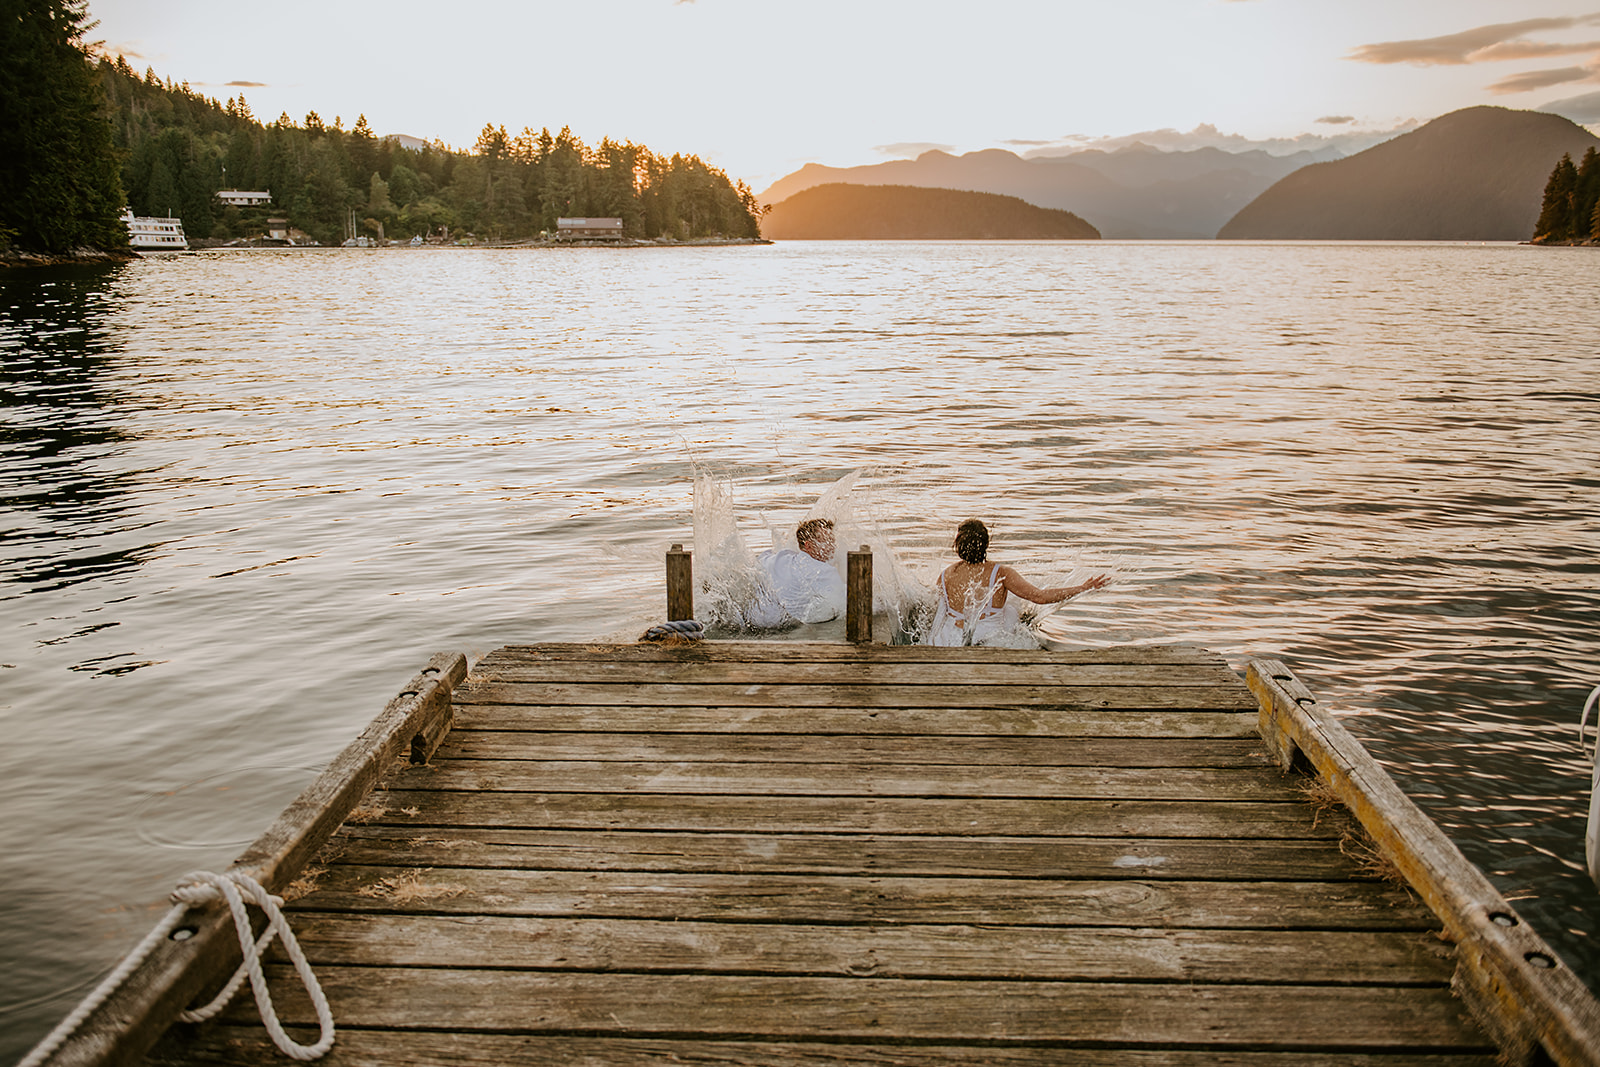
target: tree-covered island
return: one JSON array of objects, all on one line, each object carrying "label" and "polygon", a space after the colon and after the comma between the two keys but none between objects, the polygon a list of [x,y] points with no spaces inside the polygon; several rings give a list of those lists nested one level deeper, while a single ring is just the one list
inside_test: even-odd
[{"label": "tree-covered island", "polygon": [[1579,164],[1574,165],[1570,153],[1564,154],[1551,172],[1545,188],[1539,216],[1531,244],[1600,244],[1600,156],[1592,145],[1584,153]]},{"label": "tree-covered island", "polygon": [[[84,37],[93,29],[85,0],[0,0],[0,155],[0,253],[63,256],[79,250],[126,251],[128,238],[120,213],[179,217],[192,244],[219,244],[260,237],[273,217],[324,245],[355,235],[395,239],[520,241],[555,232],[558,217],[621,218],[625,237],[649,239],[759,238],[760,210],[750,189],[691,154],[660,155],[641,145],[606,138],[591,148],[566,128],[508,135],[504,126],[486,125],[473,148],[460,152],[437,142],[412,147],[374,133],[362,115],[347,129],[341,117],[327,123],[314,111],[298,122],[285,115],[270,123],[258,122],[242,95],[222,103],[147,70],[141,77],[123,58],[94,57]],[[269,205],[225,205],[215,194],[224,189],[271,192]]]}]

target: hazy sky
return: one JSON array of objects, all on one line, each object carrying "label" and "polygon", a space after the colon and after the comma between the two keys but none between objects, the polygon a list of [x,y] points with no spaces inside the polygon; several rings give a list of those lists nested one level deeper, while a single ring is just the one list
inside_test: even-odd
[{"label": "hazy sky", "polygon": [[810,160],[844,167],[906,156],[931,146],[961,152],[998,146],[1024,152],[1167,129],[1168,147],[1232,135],[1287,151],[1287,139],[1392,129],[1477,103],[1527,108],[1600,91],[1600,0],[870,0],[582,0],[461,0],[457,2],[298,0],[236,5],[206,0],[89,0],[95,41],[219,101],[242,92],[258,119],[340,116],[347,129],[363,113],[378,134],[403,133],[469,148],[486,122],[517,131],[567,125],[590,145],[606,136],[699,156],[759,189]]}]

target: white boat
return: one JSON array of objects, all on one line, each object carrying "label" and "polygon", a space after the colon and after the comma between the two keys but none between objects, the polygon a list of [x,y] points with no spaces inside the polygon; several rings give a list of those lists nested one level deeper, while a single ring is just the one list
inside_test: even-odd
[{"label": "white boat", "polygon": [[122,219],[128,228],[131,248],[138,251],[165,251],[188,250],[188,245],[180,219],[167,217],[135,217],[129,207],[123,212]]}]

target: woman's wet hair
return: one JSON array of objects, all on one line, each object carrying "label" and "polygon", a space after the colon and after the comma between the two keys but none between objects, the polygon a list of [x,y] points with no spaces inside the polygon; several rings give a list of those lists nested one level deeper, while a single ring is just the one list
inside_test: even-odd
[{"label": "woman's wet hair", "polygon": [[974,518],[963,522],[959,525],[954,542],[955,550],[959,558],[968,563],[985,563],[989,539],[989,534],[983,522]]}]

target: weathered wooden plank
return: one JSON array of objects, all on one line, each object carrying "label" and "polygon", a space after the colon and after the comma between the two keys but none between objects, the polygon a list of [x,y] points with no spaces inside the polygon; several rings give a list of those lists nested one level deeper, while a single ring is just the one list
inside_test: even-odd
[{"label": "weathered wooden plank", "polygon": [[925,708],[948,709],[979,708],[1111,708],[1149,710],[1168,709],[1257,712],[1246,691],[1220,686],[1061,686],[1018,684],[917,686],[886,686],[874,684],[814,684],[603,682],[504,682],[487,679],[477,681],[459,695],[460,704],[591,705],[660,708],[679,706],[710,706],[728,708]]},{"label": "weathered wooden plank", "polygon": [[955,663],[940,661],[898,663],[822,661],[744,661],[724,662],[611,660],[598,659],[543,659],[491,667],[477,666],[465,696],[487,683],[655,684],[691,682],[698,685],[878,685],[898,686],[1035,686],[1149,688],[1227,688],[1243,699],[1249,699],[1243,680],[1224,664],[1148,664],[1124,665],[1097,663]]},{"label": "weathered wooden plank", "polygon": [[1600,1064],[1600,1005],[1582,982],[1508,904],[1488,880],[1410,800],[1358,742],[1278,660],[1256,660],[1249,665],[1249,684],[1260,699],[1262,734],[1287,767],[1307,761],[1348,807],[1378,846],[1441,919],[1460,946],[1459,988],[1475,1012],[1491,1027],[1509,1061],[1528,1062],[1539,1045],[1559,1064]]},{"label": "weathered wooden plank", "polygon": [[1405,931],[1309,931],[969,926],[965,925],[827,926],[491,916],[388,915],[300,912],[293,921],[312,964],[729,974],[868,976],[890,978],[1019,978],[1040,980],[1222,982],[1317,984],[1449,985],[1454,963],[1452,951],[1434,935]]},{"label": "weathered wooden plank", "polygon": [[[280,892],[330,836],[383,773],[408,754],[425,760],[449,725],[451,688],[466,675],[466,659],[458,653],[437,654],[337,757],[233,864],[272,892]],[[134,1063],[200,992],[234,970],[240,959],[231,918],[224,906],[216,905],[194,914],[194,935],[185,940],[166,940],[157,945],[143,963],[45,1062],[48,1067]]]},{"label": "weathered wooden plank", "polygon": [[825,737],[842,734],[949,736],[953,744],[968,736],[1019,736],[1169,738],[1257,738],[1257,710],[1105,709],[1034,707],[943,709],[866,708],[854,705],[797,709],[774,706],[715,707],[690,705],[645,707],[601,705],[543,706],[456,702],[456,729],[516,730],[533,727],[564,732],[761,733]]},{"label": "weathered wooden plank", "polygon": [[[572,1036],[421,1031],[341,1030],[334,1049],[318,1067],[504,1067],[516,1063],[545,1067],[754,1067],[948,1067],[981,1063],[987,1067],[1145,1067],[1379,1067],[1499,1067],[1494,1053],[1486,1051],[1319,1052],[1303,1049],[1288,1051],[1221,1051],[1217,1049],[1024,1047],[999,1044],[989,1039],[967,1045],[823,1043]],[[284,1061],[257,1026],[219,1026],[192,1038],[168,1043],[151,1062],[152,1067],[281,1067]],[[311,1044],[317,1033],[311,1030],[296,1032],[296,1040]]]},{"label": "weathered wooden plank", "polygon": [[1132,645],[1080,650],[1024,650],[976,647],[946,648],[912,645],[855,645],[815,641],[735,641],[711,640],[688,646],[663,646],[647,643],[628,645],[565,643],[502,646],[474,663],[474,670],[493,670],[505,665],[559,659],[578,660],[602,658],[619,661],[656,662],[820,662],[1024,664],[1173,664],[1214,665],[1225,664],[1224,658],[1212,650],[1190,645]]},{"label": "weathered wooden plank", "polygon": [[[1413,988],[1401,997],[1389,986],[1317,986],[917,980],[613,974],[602,975],[433,968],[385,968],[383,983],[374,983],[367,967],[325,967],[318,973],[335,1015],[351,1028],[491,1030],[550,1033],[788,1038],[802,1034],[833,1040],[973,1041],[1025,1034],[1032,1040],[1082,1044],[1195,1045],[1263,1049],[1485,1049],[1482,1034],[1460,1020],[1460,1006],[1445,988]],[[285,987],[279,1016],[302,1026],[312,1018],[305,997]],[[236,1004],[229,1014],[239,1022],[250,1008]],[[281,980],[283,967],[270,968]]]},{"label": "weathered wooden plank", "polygon": [[1277,767],[1259,738],[1161,738],[962,737],[832,735],[640,734],[569,733],[526,730],[476,730],[457,728],[441,746],[435,760],[610,760],[701,761],[727,763],[811,763],[822,753],[847,752],[851,758],[881,766],[895,764],[941,764],[1023,766],[1250,768]]},{"label": "weathered wooden plank", "polygon": [[1241,839],[949,837],[799,834],[761,835],[748,834],[539,830],[348,825],[318,862],[400,867],[467,867],[524,869],[767,873],[1076,879],[1322,881],[1372,881],[1378,878],[1325,839]]},{"label": "weathered wooden plank", "polygon": [[1339,838],[1336,822],[1320,819],[1305,803],[1244,802],[1222,803],[1126,800],[761,796],[671,796],[615,794],[515,793],[491,795],[388,789],[373,798],[385,811],[370,822],[397,825],[671,830],[713,832],[930,834],[944,836],[1044,836],[1263,838]]},{"label": "weathered wooden plank", "polygon": [[768,795],[1114,799],[1138,796],[1141,800],[1256,801],[1303,803],[1304,795],[1296,781],[1256,768],[1144,768],[963,766],[959,765],[876,765],[870,762],[754,763],[479,760],[401,769],[388,780],[390,789],[483,792],[504,795],[525,792],[612,793],[616,792],[698,795]]},{"label": "weathered wooden plank", "polygon": [[1009,878],[978,879],[721,874],[701,875],[663,872],[549,871],[359,867],[334,864],[318,877],[315,891],[293,903],[294,910],[383,912],[419,908],[435,914],[639,918],[679,920],[878,924],[931,922],[1004,925],[1153,926],[1192,928],[1433,930],[1438,922],[1403,890],[1385,883],[1080,881]]}]

